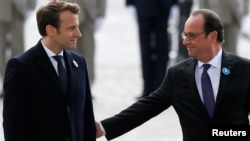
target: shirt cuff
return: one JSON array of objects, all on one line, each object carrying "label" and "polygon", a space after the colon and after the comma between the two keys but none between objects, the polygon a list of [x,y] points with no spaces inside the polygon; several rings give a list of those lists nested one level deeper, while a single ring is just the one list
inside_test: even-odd
[{"label": "shirt cuff", "polygon": [[104,137],[106,134],[106,132],[102,124],[100,123],[102,122],[99,122],[101,130],[102,130],[103,134]]}]

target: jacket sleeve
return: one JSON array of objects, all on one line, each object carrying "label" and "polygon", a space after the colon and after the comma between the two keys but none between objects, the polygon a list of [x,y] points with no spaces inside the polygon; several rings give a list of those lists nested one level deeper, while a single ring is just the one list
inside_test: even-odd
[{"label": "jacket sleeve", "polygon": [[170,106],[170,103],[168,99],[163,92],[156,92],[152,94],[151,95],[151,96],[144,98],[141,99],[126,109],[122,111],[118,114],[112,117],[102,120],[101,123],[106,133],[105,137],[109,140],[113,139],[128,132],[133,129],[137,127],[154,117],[159,114]]},{"label": "jacket sleeve", "polygon": [[26,91],[28,88],[26,71],[25,71],[24,67],[22,67],[21,63],[15,59],[11,59],[8,63],[6,69],[5,77],[4,82],[4,87],[3,108],[3,125],[4,135],[5,141],[23,141],[27,140],[26,137],[26,126],[25,128],[26,123],[25,122],[27,117],[26,117],[25,113],[27,112],[26,109],[26,100],[25,102],[26,96]]}]

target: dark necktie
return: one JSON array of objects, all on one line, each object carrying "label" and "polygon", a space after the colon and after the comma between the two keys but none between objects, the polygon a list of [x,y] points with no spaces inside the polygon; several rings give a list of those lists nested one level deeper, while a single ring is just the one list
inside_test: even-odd
[{"label": "dark necktie", "polygon": [[203,67],[203,72],[201,76],[201,80],[202,92],[203,96],[204,104],[207,110],[210,117],[211,118],[213,117],[215,102],[213,91],[213,90],[210,78],[207,72],[207,71],[210,67],[212,65],[208,64],[204,64]]},{"label": "dark necktie", "polygon": [[66,69],[63,65],[63,61],[62,63],[63,56],[57,55],[52,57],[57,61],[58,74],[60,83],[61,83],[62,89],[65,95],[67,94],[67,76]]}]

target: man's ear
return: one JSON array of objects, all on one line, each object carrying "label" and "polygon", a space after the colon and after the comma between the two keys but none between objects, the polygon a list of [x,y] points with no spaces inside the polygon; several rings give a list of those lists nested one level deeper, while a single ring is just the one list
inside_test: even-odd
[{"label": "man's ear", "polygon": [[211,32],[210,33],[210,37],[212,42],[217,42],[218,35],[217,31],[213,31]]},{"label": "man's ear", "polygon": [[45,29],[46,29],[46,32],[48,36],[53,36],[57,33],[57,29],[51,25],[47,25]]}]

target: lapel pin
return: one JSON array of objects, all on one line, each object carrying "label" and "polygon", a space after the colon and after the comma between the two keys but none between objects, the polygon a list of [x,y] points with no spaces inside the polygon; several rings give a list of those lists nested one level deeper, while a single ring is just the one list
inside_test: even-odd
[{"label": "lapel pin", "polygon": [[230,73],[230,69],[224,67],[223,69],[222,67],[222,73],[225,75],[229,75]]},{"label": "lapel pin", "polygon": [[73,65],[77,68],[78,68],[78,65],[76,61],[74,59],[73,61]]}]

